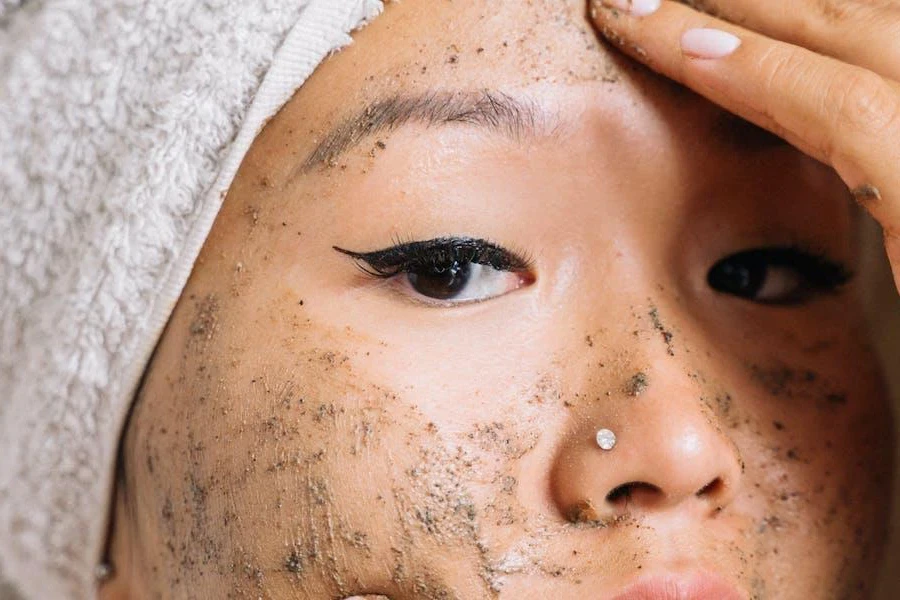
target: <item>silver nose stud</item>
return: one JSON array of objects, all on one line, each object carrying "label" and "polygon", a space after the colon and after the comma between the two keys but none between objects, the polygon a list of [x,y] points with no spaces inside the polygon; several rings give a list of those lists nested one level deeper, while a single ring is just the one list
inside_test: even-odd
[{"label": "silver nose stud", "polygon": [[604,428],[597,431],[596,436],[596,444],[603,450],[608,451],[613,449],[617,442],[616,434],[612,431]]}]

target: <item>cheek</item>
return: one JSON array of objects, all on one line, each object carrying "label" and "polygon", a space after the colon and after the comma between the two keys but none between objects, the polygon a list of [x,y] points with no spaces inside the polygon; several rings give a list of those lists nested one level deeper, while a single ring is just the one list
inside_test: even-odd
[{"label": "cheek", "polygon": [[[823,598],[837,589],[846,589],[851,597],[870,587],[884,541],[884,525],[889,505],[891,431],[884,386],[870,354],[857,341],[847,340],[838,346],[848,351],[836,357],[825,354],[791,362],[772,351],[743,361],[742,386],[733,388],[725,407],[716,406],[746,460],[746,492],[739,501],[756,519],[755,529],[750,532],[768,589],[794,589],[819,590]],[[807,558],[798,564],[798,555]]]},{"label": "cheek", "polygon": [[[529,450],[536,437],[496,417],[472,418],[473,406],[456,405],[456,411],[446,411],[447,400],[407,389],[392,391],[389,372],[377,378],[356,366],[378,349],[348,338],[332,342],[330,348],[352,349],[349,354],[316,346],[303,340],[334,340],[333,332],[309,330],[286,339],[254,346],[251,333],[223,331],[209,302],[197,306],[196,318],[165,340],[152,366],[132,420],[126,446],[129,476],[148,570],[147,578],[163,590],[201,589],[222,597],[234,592],[288,597],[299,586],[314,598],[366,593],[400,593],[441,597],[443,581],[457,580],[453,593],[475,598],[484,591],[476,520],[488,496],[494,499],[489,510],[510,517],[516,478],[509,476],[508,464]],[[506,489],[500,494],[480,489]],[[446,547],[455,548],[449,560]]]},{"label": "cheek", "polygon": [[[444,364],[417,371],[397,367],[403,348],[391,348],[344,328],[317,328],[293,317],[256,323],[250,314],[225,315],[215,298],[206,297],[177,313],[150,369],[126,439],[127,468],[146,566],[146,580],[165,596],[188,597],[195,588],[212,597],[267,595],[292,598],[300,588],[310,597],[338,597],[361,593],[411,597],[479,597],[504,577],[498,551],[527,539],[533,548],[545,548],[574,534],[552,518],[545,480],[553,446],[589,399],[626,396],[624,406],[647,403],[663,382],[640,395],[628,387],[629,360],[601,383],[583,373],[607,372],[590,336],[579,345],[586,357],[541,379],[542,363],[512,365],[503,372],[485,367],[472,377],[453,377],[454,369]],[[740,450],[746,463],[743,490],[733,509],[748,526],[721,535],[721,555],[734,555],[773,590],[821,590],[821,597],[839,581],[863,582],[877,556],[886,501],[887,420],[878,375],[861,359],[850,365],[838,358],[809,358],[819,369],[815,377],[770,352],[755,349],[718,367],[709,359],[702,370],[734,385],[729,386],[699,374],[689,380],[709,397],[708,412]],[[644,549],[640,535],[623,528],[601,562],[603,571],[613,571],[622,549]],[[533,551],[544,572],[556,573],[572,550],[562,542],[553,552]],[[672,357],[659,347],[661,361],[688,360],[688,352]],[[260,311],[265,315],[294,314],[284,306]],[[585,531],[585,548],[596,548],[593,532]],[[808,568],[797,567],[797,556],[807,557]]]}]

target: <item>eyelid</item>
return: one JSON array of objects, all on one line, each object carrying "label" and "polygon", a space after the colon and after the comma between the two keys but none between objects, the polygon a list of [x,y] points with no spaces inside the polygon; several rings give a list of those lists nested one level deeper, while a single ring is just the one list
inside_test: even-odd
[{"label": "eyelid", "polygon": [[772,262],[776,266],[795,269],[805,276],[815,285],[826,287],[838,287],[847,283],[855,277],[855,273],[845,264],[829,257],[825,253],[797,245],[777,247],[759,250],[758,252],[766,255]]},{"label": "eyelid", "polygon": [[[474,305],[503,296],[533,283],[536,279],[532,269],[532,261],[525,253],[509,250],[488,240],[465,237],[444,237],[421,241],[400,242],[389,248],[367,252],[356,252],[333,246],[334,250],[355,260],[358,268],[371,280],[375,280],[406,301],[420,306],[446,308]],[[480,281],[484,287],[476,287],[473,295],[462,293],[457,297],[445,299],[429,295],[410,282],[409,274],[429,273],[434,274],[449,273],[451,269],[456,270],[461,264],[476,265],[493,274],[493,283],[485,284],[485,280],[478,275],[472,282]]]},{"label": "eyelid", "polygon": [[[732,253],[716,262],[708,271],[707,281],[716,291],[732,295],[761,305],[789,307],[803,305],[818,297],[838,293],[840,289],[854,278],[855,274],[847,265],[839,260],[830,258],[829,254],[801,244],[750,248]],[[798,288],[795,293],[787,296],[770,298],[745,295],[737,289],[719,288],[713,277],[724,274],[719,269],[736,262],[742,264],[764,265],[768,275],[762,283],[768,283],[771,276],[781,271],[787,271],[798,279]]]},{"label": "eyelid", "polygon": [[511,272],[528,271],[532,266],[531,258],[520,252],[504,248],[488,240],[466,237],[444,237],[427,240],[398,243],[391,247],[380,250],[365,252],[354,252],[333,245],[333,249],[356,260],[364,272],[371,276],[387,278],[413,269],[438,264],[438,260],[468,262],[490,266],[498,270]]}]

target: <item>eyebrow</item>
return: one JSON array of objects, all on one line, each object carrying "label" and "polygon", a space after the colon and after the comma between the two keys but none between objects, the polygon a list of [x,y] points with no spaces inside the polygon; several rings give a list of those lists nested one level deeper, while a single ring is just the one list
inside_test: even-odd
[{"label": "eyebrow", "polygon": [[[476,91],[432,91],[411,95],[397,95],[374,101],[357,113],[341,122],[327,134],[300,165],[297,174],[304,174],[321,165],[334,165],[338,158],[358,146],[368,138],[393,131],[412,122],[429,127],[451,124],[464,124],[482,127],[518,142],[528,137],[550,129],[548,115],[533,102],[520,99],[498,91],[480,90]],[[731,113],[723,112],[713,123],[710,134],[737,148],[761,150],[788,145],[786,141]]]},{"label": "eyebrow", "polygon": [[300,172],[304,174],[320,164],[332,165],[341,156],[368,138],[386,132],[391,132],[406,124],[415,123],[429,127],[450,124],[464,124],[482,127],[518,141],[536,133],[546,125],[546,115],[533,103],[496,91],[481,90],[477,91],[431,91],[414,95],[396,95],[373,102],[358,113],[343,121],[327,134],[300,166]]}]

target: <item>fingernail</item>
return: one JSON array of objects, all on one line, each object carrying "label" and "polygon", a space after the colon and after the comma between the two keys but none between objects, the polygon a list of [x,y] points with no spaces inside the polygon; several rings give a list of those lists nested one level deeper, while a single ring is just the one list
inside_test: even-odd
[{"label": "fingernail", "polygon": [[655,12],[660,8],[661,0],[602,0],[603,5],[612,8],[618,9],[636,16],[646,16]]},{"label": "fingernail", "polygon": [[720,30],[709,28],[697,28],[686,31],[683,35],[681,41],[682,50],[686,55],[696,58],[712,59],[725,57],[733,53],[741,44],[741,39],[730,33]]}]

